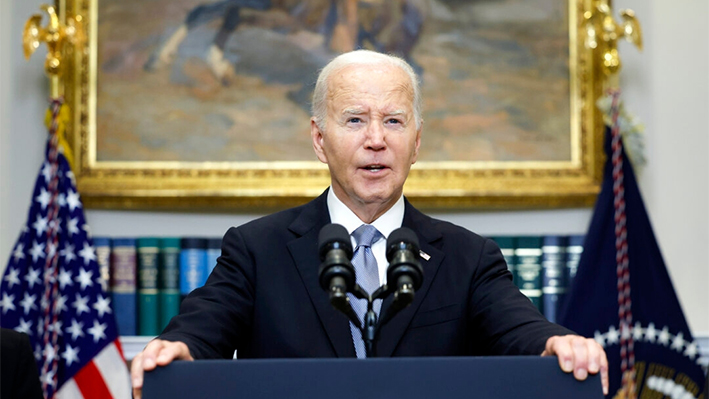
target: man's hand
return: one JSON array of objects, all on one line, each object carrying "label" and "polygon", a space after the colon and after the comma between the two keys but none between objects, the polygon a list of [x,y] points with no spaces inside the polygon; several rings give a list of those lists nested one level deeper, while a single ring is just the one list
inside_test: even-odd
[{"label": "man's hand", "polygon": [[562,370],[567,373],[573,371],[574,377],[578,380],[585,380],[588,374],[595,374],[600,371],[604,396],[608,394],[609,385],[608,372],[608,361],[604,350],[595,340],[575,335],[567,335],[565,336],[553,336],[547,340],[545,349],[541,356],[549,356],[556,355]]},{"label": "man's hand", "polygon": [[189,351],[187,345],[182,342],[173,342],[155,339],[146,346],[142,352],[135,356],[132,362],[131,371],[131,377],[133,389],[133,395],[134,399],[140,399],[142,395],[143,377],[144,371],[149,371],[154,369],[158,366],[164,366],[170,363],[174,360],[194,360]]}]

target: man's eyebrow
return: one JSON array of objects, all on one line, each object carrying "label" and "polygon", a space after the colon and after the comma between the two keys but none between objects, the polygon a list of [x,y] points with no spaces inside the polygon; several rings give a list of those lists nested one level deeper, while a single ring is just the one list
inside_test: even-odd
[{"label": "man's eyebrow", "polygon": [[389,116],[407,115],[406,111],[404,110],[394,110],[385,114]]},{"label": "man's eyebrow", "polygon": [[[355,115],[361,115],[366,113],[366,110],[362,107],[354,107],[350,108],[347,108],[343,110],[341,114],[342,116]],[[393,110],[385,113],[386,117],[397,116],[406,116],[408,115],[406,111],[407,110],[399,109],[397,110]]]},{"label": "man's eyebrow", "polygon": [[342,115],[357,115],[365,113],[364,109],[361,107],[352,107],[354,108],[349,108],[345,109],[342,111]]}]

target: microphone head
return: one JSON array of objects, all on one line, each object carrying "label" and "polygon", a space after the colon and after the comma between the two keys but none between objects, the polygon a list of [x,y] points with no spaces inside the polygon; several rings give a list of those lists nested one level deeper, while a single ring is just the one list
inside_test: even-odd
[{"label": "microphone head", "polygon": [[418,256],[420,251],[419,248],[419,241],[415,232],[410,229],[405,227],[402,227],[395,230],[388,236],[386,246],[386,257],[388,262],[391,262],[394,255],[398,250],[407,250]]},{"label": "microphone head", "polygon": [[338,224],[328,224],[322,228],[319,234],[319,256],[322,263],[319,268],[319,281],[322,288],[327,291],[331,290],[333,284],[346,292],[352,291],[356,281],[355,270],[350,261],[353,255],[350,236],[345,228]]},{"label": "microphone head", "polygon": [[342,249],[345,253],[348,259],[351,259],[353,255],[353,251],[350,236],[346,229],[341,225],[337,224],[327,224],[319,231],[319,256],[321,261],[324,261],[328,252],[333,249]]},{"label": "microphone head", "polygon": [[389,265],[387,269],[387,284],[392,286],[393,289],[399,289],[401,284],[408,282],[412,284],[414,290],[418,290],[423,282],[423,268],[420,263],[419,258],[420,254],[418,237],[413,231],[405,227],[401,227],[390,234],[387,240],[386,255]]}]

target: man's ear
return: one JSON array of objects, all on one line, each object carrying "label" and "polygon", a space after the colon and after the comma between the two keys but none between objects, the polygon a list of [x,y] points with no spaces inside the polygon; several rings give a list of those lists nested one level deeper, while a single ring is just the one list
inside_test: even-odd
[{"label": "man's ear", "polygon": [[416,135],[415,146],[411,164],[412,163],[413,164],[417,161],[421,142],[421,137],[423,126],[422,126],[417,130]]},{"label": "man's ear", "polygon": [[311,120],[311,137],[314,150],[318,159],[323,163],[327,164],[327,158],[325,152],[323,143],[324,141],[324,133],[318,126],[316,122],[314,116]]}]

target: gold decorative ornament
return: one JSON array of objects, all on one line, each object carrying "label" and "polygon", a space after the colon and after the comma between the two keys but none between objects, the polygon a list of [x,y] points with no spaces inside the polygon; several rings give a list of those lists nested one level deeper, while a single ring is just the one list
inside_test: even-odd
[{"label": "gold decorative ornament", "polygon": [[42,4],[41,8],[49,17],[48,25],[41,27],[42,14],[36,14],[30,17],[26,23],[23,32],[23,47],[25,58],[28,59],[39,47],[43,43],[47,44],[48,51],[45,62],[45,70],[50,78],[50,96],[55,99],[61,96],[61,87],[60,76],[63,71],[63,53],[67,45],[78,47],[84,44],[86,36],[83,29],[82,21],[83,17],[79,15],[68,18],[62,23],[56,6]]},{"label": "gold decorative ornament", "polygon": [[642,33],[640,23],[632,10],[621,10],[620,14],[623,21],[619,23],[614,19],[610,0],[595,0],[593,10],[584,12],[586,38],[585,43],[586,48],[599,51],[601,59],[601,68],[604,74],[609,80],[610,86],[617,87],[617,75],[621,67],[621,62],[618,52],[617,45],[618,39],[624,39],[633,44],[642,52],[643,46]]}]

